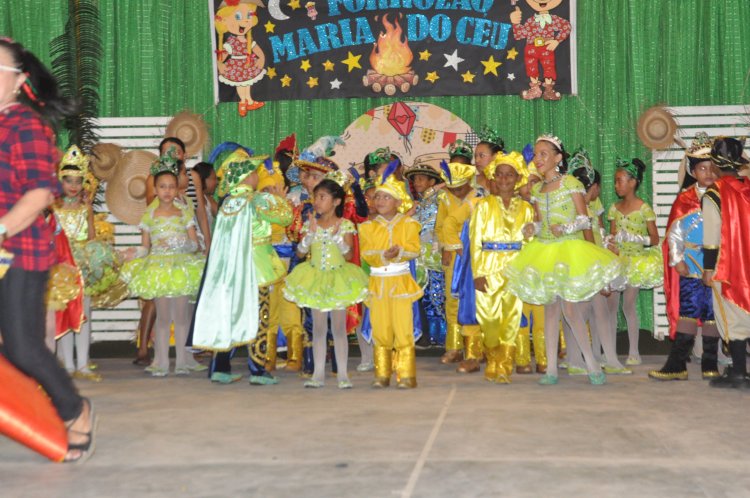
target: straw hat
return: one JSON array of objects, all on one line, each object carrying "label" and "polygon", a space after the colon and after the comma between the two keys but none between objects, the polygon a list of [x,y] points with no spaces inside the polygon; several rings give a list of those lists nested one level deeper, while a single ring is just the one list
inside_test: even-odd
[{"label": "straw hat", "polygon": [[434,153],[423,154],[415,158],[413,164],[409,167],[404,169],[403,176],[410,180],[415,175],[421,174],[436,179],[438,183],[443,183],[440,166],[440,161],[447,161],[450,157],[444,152],[438,152]]},{"label": "straw hat", "polygon": [[677,130],[677,125],[672,115],[663,107],[659,106],[655,106],[648,109],[640,116],[637,126],[637,134],[643,144],[650,149],[661,149],[669,147],[674,141],[674,135]]},{"label": "straw hat", "polygon": [[165,137],[176,137],[183,141],[186,148],[185,153],[187,157],[192,157],[201,151],[209,139],[207,127],[201,116],[186,110],[179,113],[172,118],[166,128],[165,133]]},{"label": "straw hat", "polygon": [[126,224],[137,225],[140,221],[146,209],[146,188],[150,165],[159,158],[154,154],[140,149],[125,153],[117,164],[116,173],[107,184],[105,196],[107,205],[111,213]]},{"label": "straw hat", "polygon": [[111,143],[98,143],[92,147],[90,155],[90,161],[89,166],[95,177],[102,181],[106,181],[112,178],[115,172],[115,167],[122,155],[122,150],[118,145]]}]

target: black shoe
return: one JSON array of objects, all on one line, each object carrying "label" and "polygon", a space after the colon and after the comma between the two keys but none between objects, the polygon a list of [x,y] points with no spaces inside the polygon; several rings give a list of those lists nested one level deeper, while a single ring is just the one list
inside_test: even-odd
[{"label": "black shoe", "polygon": [[718,358],[718,349],[719,337],[710,337],[702,336],[703,354],[701,360],[701,366],[702,376],[704,380],[712,379],[719,377],[718,364],[717,362]]},{"label": "black shoe", "polygon": [[660,370],[654,370],[648,373],[649,378],[662,381],[671,380],[687,380],[688,376],[686,364],[695,341],[695,336],[678,332],[672,345],[669,355],[665,364]]},{"label": "black shoe", "polygon": [[710,387],[723,388],[746,389],[750,387],[750,379],[748,379],[746,364],[746,340],[731,340],[729,343],[729,349],[733,362],[732,366],[727,368],[722,376],[710,381]]}]

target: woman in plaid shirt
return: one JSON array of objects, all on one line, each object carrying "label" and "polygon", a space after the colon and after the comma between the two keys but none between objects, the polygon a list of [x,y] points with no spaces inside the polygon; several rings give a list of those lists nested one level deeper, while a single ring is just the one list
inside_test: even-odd
[{"label": "woman in plaid shirt", "polygon": [[84,461],[93,450],[93,433],[95,419],[91,403],[79,395],[68,374],[58,364],[54,355],[45,345],[45,296],[49,269],[55,261],[52,231],[41,214],[51,203],[58,189],[55,174],[58,152],[55,146],[54,128],[72,111],[72,105],[61,96],[54,78],[36,57],[21,45],[8,38],[0,38],[0,242],[4,250],[12,254],[12,264],[0,282],[0,325],[4,356],[18,369],[38,381],[49,396],[68,430],[68,452],[64,461]]}]

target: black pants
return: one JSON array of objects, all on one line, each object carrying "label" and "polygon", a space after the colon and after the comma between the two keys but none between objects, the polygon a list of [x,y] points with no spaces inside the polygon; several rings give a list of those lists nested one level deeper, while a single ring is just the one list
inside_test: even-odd
[{"label": "black pants", "polygon": [[67,372],[59,365],[55,356],[45,345],[45,313],[46,309],[44,301],[47,289],[48,271],[28,271],[17,268],[10,268],[4,278],[0,279],[0,330],[3,342],[3,353],[11,364],[24,373],[39,382],[49,396],[59,415],[65,421],[72,420],[80,414],[83,406],[82,399]]}]

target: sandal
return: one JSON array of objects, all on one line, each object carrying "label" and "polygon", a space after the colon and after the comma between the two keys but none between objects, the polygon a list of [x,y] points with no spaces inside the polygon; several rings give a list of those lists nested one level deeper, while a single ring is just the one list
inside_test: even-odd
[{"label": "sandal", "polygon": [[62,463],[70,463],[81,464],[88,460],[95,451],[95,433],[97,428],[98,420],[95,413],[93,405],[89,398],[83,398],[84,402],[89,405],[89,410],[90,430],[87,432],[83,432],[69,428],[79,419],[83,412],[66,427],[68,432],[87,437],[85,443],[68,443],[68,452],[73,451],[80,451],[78,457],[64,458]]},{"label": "sandal", "polygon": [[138,356],[133,360],[132,364],[138,366],[147,366],[151,364],[151,361],[148,355],[146,356]]}]

